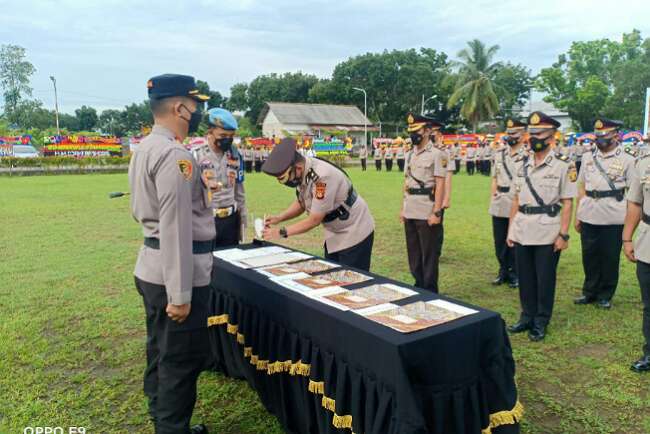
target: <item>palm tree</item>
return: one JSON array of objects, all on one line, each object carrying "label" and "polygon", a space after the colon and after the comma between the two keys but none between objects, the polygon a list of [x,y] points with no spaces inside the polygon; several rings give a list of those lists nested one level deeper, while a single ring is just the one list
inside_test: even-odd
[{"label": "palm tree", "polygon": [[477,39],[468,42],[468,47],[458,53],[459,60],[452,63],[457,73],[451,77],[455,82],[454,90],[447,103],[449,109],[461,104],[460,113],[471,124],[474,132],[476,132],[478,124],[481,120],[489,119],[498,111],[499,105],[492,80],[495,72],[501,66],[500,62],[492,63],[492,59],[500,47],[496,45],[487,48],[484,43]]}]

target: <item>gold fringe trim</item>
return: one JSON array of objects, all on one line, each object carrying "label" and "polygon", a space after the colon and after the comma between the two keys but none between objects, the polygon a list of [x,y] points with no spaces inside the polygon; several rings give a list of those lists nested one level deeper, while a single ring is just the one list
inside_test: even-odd
[{"label": "gold fringe trim", "polygon": [[352,417],[353,416],[349,415],[340,416],[335,413],[332,422],[335,427],[339,429],[345,428],[352,429]]},{"label": "gold fringe trim", "polygon": [[[245,358],[250,358],[249,363],[261,371],[266,371],[267,375],[271,375],[277,373],[288,373],[293,376],[297,375],[309,377],[311,372],[311,364],[303,363],[301,359],[294,363],[290,360],[270,362],[269,360],[260,360],[258,355],[253,354],[253,348],[244,346],[243,349],[243,354]],[[335,400],[329,397],[325,396],[325,387],[323,381],[314,381],[310,379],[308,385],[308,391],[314,394],[322,395],[321,406],[334,414],[332,422],[333,426],[339,429],[346,428],[352,430],[352,415],[337,415],[335,411],[336,404]],[[239,344],[245,345],[245,336],[238,332],[238,324],[229,324],[229,314],[221,314],[223,315],[212,316],[208,318],[208,327],[213,326],[226,324],[226,330],[228,334],[236,335],[236,339]],[[492,425],[492,417],[506,417],[500,414],[510,412],[500,412],[490,416],[491,423]],[[489,426],[482,434],[491,434]]]},{"label": "gold fringe trim", "polygon": [[323,395],[321,404],[323,405],[321,406],[333,412],[335,412],[335,400],[324,395]]},{"label": "gold fringe trim", "polygon": [[310,379],[309,382],[308,388],[309,392],[313,393],[314,394],[324,395],[324,382],[316,382]]},{"label": "gold fringe trim", "polygon": [[492,434],[492,429],[503,425],[514,424],[522,420],[524,412],[524,408],[522,404],[518,400],[512,410],[506,410],[497,412],[490,415],[490,423],[488,427],[482,430],[482,434]]},{"label": "gold fringe trim", "polygon": [[216,325],[228,324],[229,315],[227,314],[223,314],[221,315],[208,317],[207,324],[208,322],[208,327]]}]

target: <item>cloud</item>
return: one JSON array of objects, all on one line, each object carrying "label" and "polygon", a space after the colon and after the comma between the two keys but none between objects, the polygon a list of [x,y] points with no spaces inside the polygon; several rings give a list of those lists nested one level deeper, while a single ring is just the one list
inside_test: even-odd
[{"label": "cloud", "polygon": [[61,109],[70,112],[84,103],[101,108],[118,107],[147,98],[144,84],[150,76],[165,72],[189,73],[209,82],[212,88],[226,94],[233,83],[250,80],[260,74],[301,70],[323,77],[329,76],[335,65],[349,57],[371,51],[426,47],[443,51],[453,58],[469,39],[478,38],[489,44],[500,44],[499,59],[527,65],[535,71],[550,64],[575,41],[606,37],[617,38],[634,28],[647,29],[644,18],[645,2],[638,0],[620,0],[614,9],[603,0],[550,0],[534,3],[509,0],[496,1],[478,0],[463,2],[400,0],[351,0],[342,2],[320,1],[198,0],[193,2],[128,0],[108,0],[97,2],[76,0],[12,2],[11,7],[0,0],[0,41],[24,46],[37,69],[33,82],[35,93],[49,108],[54,105],[49,75],[57,76]]}]

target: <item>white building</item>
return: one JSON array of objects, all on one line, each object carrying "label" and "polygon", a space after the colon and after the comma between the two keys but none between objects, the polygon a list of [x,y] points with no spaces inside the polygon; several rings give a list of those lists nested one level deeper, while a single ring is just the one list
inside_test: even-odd
[{"label": "white building", "polygon": [[258,123],[262,125],[262,134],[266,137],[284,137],[288,135],[297,135],[302,134],[322,137],[326,135],[328,131],[344,131],[359,144],[364,144],[364,124],[368,131],[378,131],[378,128],[373,125],[356,106],[348,105],[334,105],[297,103],[267,102],[265,107],[260,114]]},{"label": "white building", "polygon": [[553,104],[541,101],[533,101],[521,107],[515,113],[522,118],[526,118],[533,112],[540,111],[562,123],[559,130],[563,133],[573,130],[572,121],[569,114],[558,109]]}]

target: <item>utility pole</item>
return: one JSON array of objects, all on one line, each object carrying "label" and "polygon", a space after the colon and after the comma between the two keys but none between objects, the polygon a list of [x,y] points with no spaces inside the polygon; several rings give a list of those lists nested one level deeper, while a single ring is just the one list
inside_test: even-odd
[{"label": "utility pole", "polygon": [[361,88],[353,87],[354,90],[363,92],[364,96],[364,146],[367,146],[367,94],[365,90]]},{"label": "utility pole", "polygon": [[59,118],[58,105],[58,97],[57,93],[56,80],[54,76],[50,76],[51,81],[53,82],[55,98],[55,114],[56,122],[57,136],[60,136]]}]

